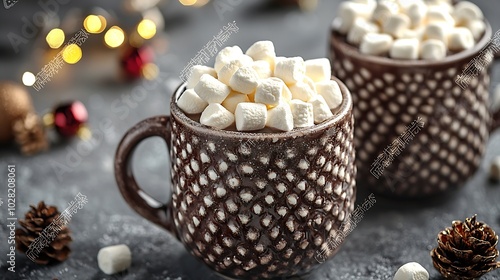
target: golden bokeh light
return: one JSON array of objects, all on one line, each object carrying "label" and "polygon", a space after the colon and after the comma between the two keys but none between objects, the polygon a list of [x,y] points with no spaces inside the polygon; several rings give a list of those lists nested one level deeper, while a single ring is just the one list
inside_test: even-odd
[{"label": "golden bokeh light", "polygon": [[54,114],[50,113],[45,114],[42,118],[42,121],[44,125],[44,126],[49,127],[53,126],[54,124]]},{"label": "golden bokeh light", "polygon": [[58,28],[57,28],[50,30],[46,37],[46,40],[50,48],[56,49],[58,48],[64,43],[65,37],[64,31]]},{"label": "golden bokeh light", "polygon": [[70,44],[64,48],[62,55],[63,60],[67,63],[70,64],[76,64],[82,57],[82,51],[80,47],[78,45],[74,44]]},{"label": "golden bokeh light", "polygon": [[90,15],[85,18],[83,25],[86,31],[93,34],[98,34],[102,32],[106,28],[107,22],[104,16],[100,15]]},{"label": "golden bokeh light", "polygon": [[104,40],[106,44],[106,45],[112,48],[116,48],[122,45],[125,39],[125,35],[123,30],[119,27],[117,26],[113,26],[105,33]]},{"label": "golden bokeh light", "polygon": [[22,77],[22,81],[25,86],[31,86],[36,82],[36,78],[34,74],[28,71],[24,73]]},{"label": "golden bokeh light", "polygon": [[185,6],[191,6],[196,4],[197,0],[179,0],[180,3]]},{"label": "golden bokeh light", "polygon": [[157,65],[153,63],[148,63],[144,65],[141,71],[142,71],[142,75],[145,79],[150,80],[155,80],[159,73],[159,69]]},{"label": "golden bokeh light", "polygon": [[209,3],[211,1],[209,0],[197,0],[194,5],[196,7],[202,7]]},{"label": "golden bokeh light", "polygon": [[148,19],[144,19],[138,24],[137,29],[137,31],[140,36],[145,39],[150,39],[154,37],[156,33],[156,24],[152,21]]},{"label": "golden bokeh light", "polygon": [[77,136],[81,139],[85,141],[87,141],[91,139],[92,137],[92,133],[90,129],[86,126],[82,126],[77,132]]}]

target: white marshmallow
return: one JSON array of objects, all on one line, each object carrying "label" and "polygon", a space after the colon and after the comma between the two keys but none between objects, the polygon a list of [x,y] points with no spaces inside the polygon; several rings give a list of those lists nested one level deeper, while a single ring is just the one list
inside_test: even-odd
[{"label": "white marshmallow", "polygon": [[322,96],[331,110],[338,108],[342,103],[343,97],[342,98],[342,93],[339,86],[337,82],[332,80],[316,83],[317,93]]},{"label": "white marshmallow", "polygon": [[267,111],[267,119],[266,126],[272,128],[282,131],[291,131],[294,127],[293,116],[290,107],[287,103],[280,103],[279,105]]},{"label": "white marshmallow", "polygon": [[[274,64],[275,68],[277,63],[278,65],[278,62],[285,60],[283,59],[287,59],[287,57],[285,56],[277,56],[274,60]],[[273,70],[273,75],[274,73],[274,68]]]},{"label": "white marshmallow", "polygon": [[230,81],[230,80],[239,68],[243,66],[243,65],[240,60],[232,60],[227,64],[222,67],[220,71],[218,71],[218,80],[227,85],[229,85]]},{"label": "white marshmallow", "polygon": [[238,131],[253,131],[262,129],[265,127],[267,119],[267,108],[265,104],[244,102],[238,104],[236,108],[235,113],[236,127]]},{"label": "white marshmallow", "polygon": [[429,278],[429,274],[426,269],[419,264],[415,262],[410,262],[400,267],[397,271],[393,279],[394,280],[428,280]]},{"label": "white marshmallow", "polygon": [[[259,61],[254,61],[252,64],[252,68],[256,71],[260,79],[265,79],[271,77],[273,74],[273,72],[270,65],[267,61],[261,60],[257,60]],[[274,66],[274,61],[273,64]]]},{"label": "white marshmallow", "polygon": [[231,78],[229,83],[230,87],[234,90],[245,94],[249,94],[253,92],[257,88],[259,78],[257,72],[250,66],[243,66],[237,70]]},{"label": "white marshmallow", "polygon": [[218,79],[228,85],[229,81],[232,76],[240,67],[247,66],[251,66],[253,63],[253,61],[249,56],[245,55],[242,55],[234,57],[227,61],[224,61],[221,68],[217,71]]},{"label": "white marshmallow", "polygon": [[318,58],[320,59],[316,59],[306,60],[305,63],[306,71],[305,73],[307,77],[311,79],[315,82],[325,81],[331,79],[331,65],[329,59],[325,58]]},{"label": "white marshmallow", "polygon": [[483,35],[486,28],[486,26],[483,20],[471,20],[473,21],[468,21],[465,26],[470,30],[475,40],[478,41],[482,36]]},{"label": "white marshmallow", "polygon": [[240,47],[236,46],[232,46],[234,47],[227,47],[223,49],[217,54],[214,67],[217,73],[218,72],[223,68],[222,67],[227,64],[232,60],[241,55],[243,55],[243,52]]},{"label": "white marshmallow", "polygon": [[467,1],[460,1],[455,7],[454,11],[453,12],[453,16],[457,22],[459,24],[463,24],[470,21],[475,20],[483,20],[484,16],[480,8],[475,4],[471,2]]},{"label": "white marshmallow", "polygon": [[[396,1],[400,8],[400,12],[403,13],[408,13],[409,7],[416,3],[420,3],[425,4],[422,0],[398,0]],[[393,1],[395,0],[391,0]]]},{"label": "white marshmallow", "polygon": [[208,74],[216,78],[217,78],[217,73],[214,68],[209,67],[200,65],[197,65],[192,67],[191,73],[188,79],[187,80],[187,88],[190,89],[194,88],[199,81],[200,77],[204,74]]},{"label": "white marshmallow", "polygon": [[202,112],[208,105],[208,103],[199,97],[194,90],[195,89],[188,89],[186,90],[185,90],[177,101],[178,106],[184,113],[189,114],[198,114]]},{"label": "white marshmallow", "polygon": [[[310,78],[306,76],[303,81],[305,83],[315,92],[316,92],[316,85],[314,81]],[[330,78],[331,80],[331,77]]]},{"label": "white marshmallow", "polygon": [[109,275],[117,273],[125,270],[129,268],[131,264],[132,260],[132,255],[130,250],[127,245],[121,244],[123,245],[117,245],[105,247],[100,249],[97,256],[98,266],[104,273]]},{"label": "white marshmallow", "polygon": [[448,43],[449,41],[448,47],[450,51],[460,51],[472,48],[475,44],[474,38],[470,30],[464,27],[456,27],[458,28],[453,28],[450,33],[448,39]]},{"label": "white marshmallow", "polygon": [[286,84],[293,84],[304,79],[305,72],[306,70],[305,63],[302,57],[294,57],[290,58],[286,58],[279,61],[276,65],[274,73],[275,77],[282,79]]},{"label": "white marshmallow", "polygon": [[248,102],[250,101],[247,95],[236,92],[231,92],[225,100],[223,101],[222,105],[229,111],[234,114],[237,106],[240,103],[244,102]]},{"label": "white marshmallow", "polygon": [[391,58],[400,59],[405,59],[414,60],[418,59],[419,55],[419,43],[420,43],[418,39],[398,39],[396,40],[395,40],[392,46],[389,54]]},{"label": "white marshmallow", "polygon": [[436,5],[438,5],[444,2],[444,3],[451,4],[452,2],[452,0],[424,0],[426,4],[431,6]]},{"label": "white marshmallow", "polygon": [[413,38],[421,40],[423,36],[424,32],[424,28],[419,28],[417,29],[407,29],[402,32],[398,38],[399,39],[408,39]]},{"label": "white marshmallow", "polygon": [[411,28],[415,28],[421,25],[426,17],[428,8],[427,7],[424,2],[418,1],[413,3],[407,7],[407,14],[410,19],[410,26]]},{"label": "white marshmallow", "polygon": [[399,37],[402,32],[410,27],[410,20],[408,16],[404,14],[398,14],[396,15],[390,15],[387,19],[383,24],[383,32],[391,35],[394,37]]},{"label": "white marshmallow", "polygon": [[250,56],[254,61],[257,61],[262,60],[267,61],[270,65],[274,65],[274,61],[276,57],[275,49],[274,44],[270,41],[259,41],[255,43],[246,51],[246,55]]},{"label": "white marshmallow", "polygon": [[365,4],[371,7],[371,9],[375,9],[376,5],[377,5],[377,1],[375,0],[351,0],[351,2],[359,3],[364,4]]},{"label": "white marshmallow", "polygon": [[341,3],[338,12],[338,19],[335,27],[338,32],[345,35],[350,30],[357,18],[361,18],[368,19],[371,17],[373,10],[373,6],[366,4],[359,3],[347,1]]},{"label": "white marshmallow", "polygon": [[318,124],[332,117],[333,115],[329,107],[324,99],[321,95],[315,95],[312,99],[307,102],[311,104],[313,104],[313,109],[314,121],[317,125]]},{"label": "white marshmallow", "polygon": [[289,87],[290,91],[292,95],[292,99],[298,99],[306,102],[308,101],[316,95],[316,92],[312,90],[310,86],[306,83],[302,81],[301,81]]},{"label": "white marshmallow", "polygon": [[289,88],[281,80],[281,82],[283,85],[282,97],[282,101],[289,102],[292,100],[292,94]]},{"label": "white marshmallow", "polygon": [[225,84],[208,74],[203,74],[194,89],[197,94],[205,101],[209,103],[222,103],[227,96],[228,96],[231,91],[231,89]]},{"label": "white marshmallow", "polygon": [[290,107],[292,112],[293,118],[294,128],[309,127],[314,125],[314,121],[313,106],[312,104],[304,102],[300,100],[291,100],[290,103]]},{"label": "white marshmallow", "polygon": [[426,21],[427,19],[427,23],[438,22],[442,22],[446,23],[451,27],[455,26],[455,22],[454,18],[450,15],[450,13],[438,7],[432,7],[428,9]]},{"label": "white marshmallow", "polygon": [[213,103],[208,105],[201,115],[200,119],[200,123],[204,125],[212,127],[218,129],[224,129],[228,127],[234,123],[235,116],[223,106],[221,104]]},{"label": "white marshmallow", "polygon": [[436,60],[440,60],[445,58],[447,53],[447,50],[446,46],[442,41],[434,39],[429,39],[425,41],[424,41],[421,46],[421,52],[420,57],[425,60],[436,61]]},{"label": "white marshmallow", "polygon": [[364,19],[357,19],[350,30],[349,31],[347,35],[347,41],[352,44],[358,45],[361,43],[362,39],[366,34],[371,33],[378,33],[380,30],[378,26],[374,23],[368,21]]},{"label": "white marshmallow", "polygon": [[390,35],[384,34],[369,33],[364,36],[360,46],[360,52],[364,54],[375,55],[382,55],[387,53],[390,49],[393,43],[393,39]]},{"label": "white marshmallow", "polygon": [[390,16],[398,14],[400,9],[397,3],[393,1],[386,0],[384,1],[379,1],[377,5],[373,12],[372,19],[374,21],[382,25]]},{"label": "white marshmallow", "polygon": [[260,81],[256,89],[255,96],[255,102],[264,104],[274,106],[278,105],[282,99],[283,92],[286,85],[280,80],[274,77],[275,78],[271,78],[265,79]]},{"label": "white marshmallow", "polygon": [[448,2],[444,1],[439,1],[436,3],[432,3],[428,4],[428,8],[436,8],[444,11],[451,14],[452,13],[454,9],[452,5]]},{"label": "white marshmallow", "polygon": [[[345,28],[342,20],[340,17],[335,17],[332,22],[331,25],[332,30],[334,30],[344,35],[347,33],[350,28],[350,26],[348,30],[346,27]],[[343,30],[346,29],[346,31],[344,32],[342,32],[339,30]]]},{"label": "white marshmallow", "polygon": [[425,28],[423,35],[423,40],[430,39],[434,39],[442,41],[445,45],[446,46],[448,46],[448,39],[451,29],[446,23],[440,22],[433,22],[428,24]]},{"label": "white marshmallow", "polygon": [[493,181],[500,181],[500,156],[496,156],[491,163],[490,168],[489,174],[489,178]]}]

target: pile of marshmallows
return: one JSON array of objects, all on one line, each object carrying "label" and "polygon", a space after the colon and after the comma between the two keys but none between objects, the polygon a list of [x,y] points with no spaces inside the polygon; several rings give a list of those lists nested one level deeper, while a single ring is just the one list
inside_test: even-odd
[{"label": "pile of marshmallows", "polygon": [[227,128],[235,123],[237,131],[257,131],[266,127],[282,131],[290,131],[295,128],[309,127],[327,120],[333,116],[332,110],[340,106],[342,102],[342,95],[338,83],[331,80],[331,68],[329,60],[325,58],[304,61],[302,57],[276,57],[275,49],[273,43],[269,41],[260,41],[253,44],[244,54],[238,46],[223,48],[217,56],[214,68],[203,66],[194,66],[187,82],[187,88],[177,101],[177,105],[187,114],[201,114],[200,123],[218,129],[223,129]]},{"label": "pile of marshmallows", "polygon": [[439,60],[447,56],[448,51],[457,52],[472,48],[481,37],[485,29],[482,12],[478,6],[468,1],[463,1],[454,6],[447,0],[382,0],[378,2],[374,0],[353,0],[342,3],[338,11],[338,16],[333,22],[333,29],[346,36],[347,42],[359,46],[360,52],[364,54],[384,56],[388,54],[390,58],[413,60],[419,59],[428,60]]}]

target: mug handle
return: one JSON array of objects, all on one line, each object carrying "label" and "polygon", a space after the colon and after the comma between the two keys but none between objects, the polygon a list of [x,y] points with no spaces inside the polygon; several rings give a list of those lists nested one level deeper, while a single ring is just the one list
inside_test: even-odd
[{"label": "mug handle", "polygon": [[164,204],[155,199],[142,190],[135,179],[132,168],[132,157],[137,145],[147,138],[158,136],[162,138],[166,143],[170,151],[171,131],[170,116],[157,116],[146,119],[138,123],[125,134],[117,148],[114,165],[116,182],[122,195],[131,208],[148,220],[166,229],[176,236],[172,216],[172,209],[171,200]]}]

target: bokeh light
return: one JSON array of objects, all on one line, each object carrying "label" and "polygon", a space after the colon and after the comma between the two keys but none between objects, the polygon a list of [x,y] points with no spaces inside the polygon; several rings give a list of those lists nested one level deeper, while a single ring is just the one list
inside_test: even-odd
[{"label": "bokeh light", "polygon": [[144,65],[141,71],[142,71],[142,75],[145,79],[150,80],[155,80],[159,73],[159,69],[157,65],[153,63],[148,63]]},{"label": "bokeh light", "polygon": [[82,126],[77,132],[77,136],[81,139],[87,141],[91,139],[92,137],[92,133],[90,129],[86,126]]},{"label": "bokeh light", "polygon": [[196,4],[197,0],[179,0],[180,3],[185,6],[191,6],[195,4]]},{"label": "bokeh light", "polygon": [[138,24],[137,29],[137,31],[140,36],[145,39],[150,39],[154,37],[156,33],[156,24],[152,21],[148,19],[144,19]]},{"label": "bokeh light", "polygon": [[90,15],[85,18],[83,25],[86,31],[93,34],[98,34],[102,32],[106,28],[107,22],[104,16],[98,15]]},{"label": "bokeh light", "polygon": [[211,1],[209,0],[197,0],[194,5],[196,7],[202,7],[209,3]]},{"label": "bokeh light", "polygon": [[64,48],[62,55],[64,61],[69,64],[74,64],[78,62],[82,57],[82,51],[80,47],[78,45],[74,44],[70,44]]},{"label": "bokeh light", "polygon": [[22,77],[22,81],[25,86],[31,86],[36,82],[36,78],[34,74],[32,72],[28,72],[28,71],[24,73]]},{"label": "bokeh light", "polygon": [[65,37],[64,31],[58,28],[57,28],[50,30],[46,37],[46,40],[50,48],[56,49],[58,48],[64,43]]},{"label": "bokeh light", "polygon": [[125,35],[123,31],[120,27],[116,26],[112,26],[105,34],[104,38],[106,45],[112,48],[116,48],[122,45],[125,39]]}]

